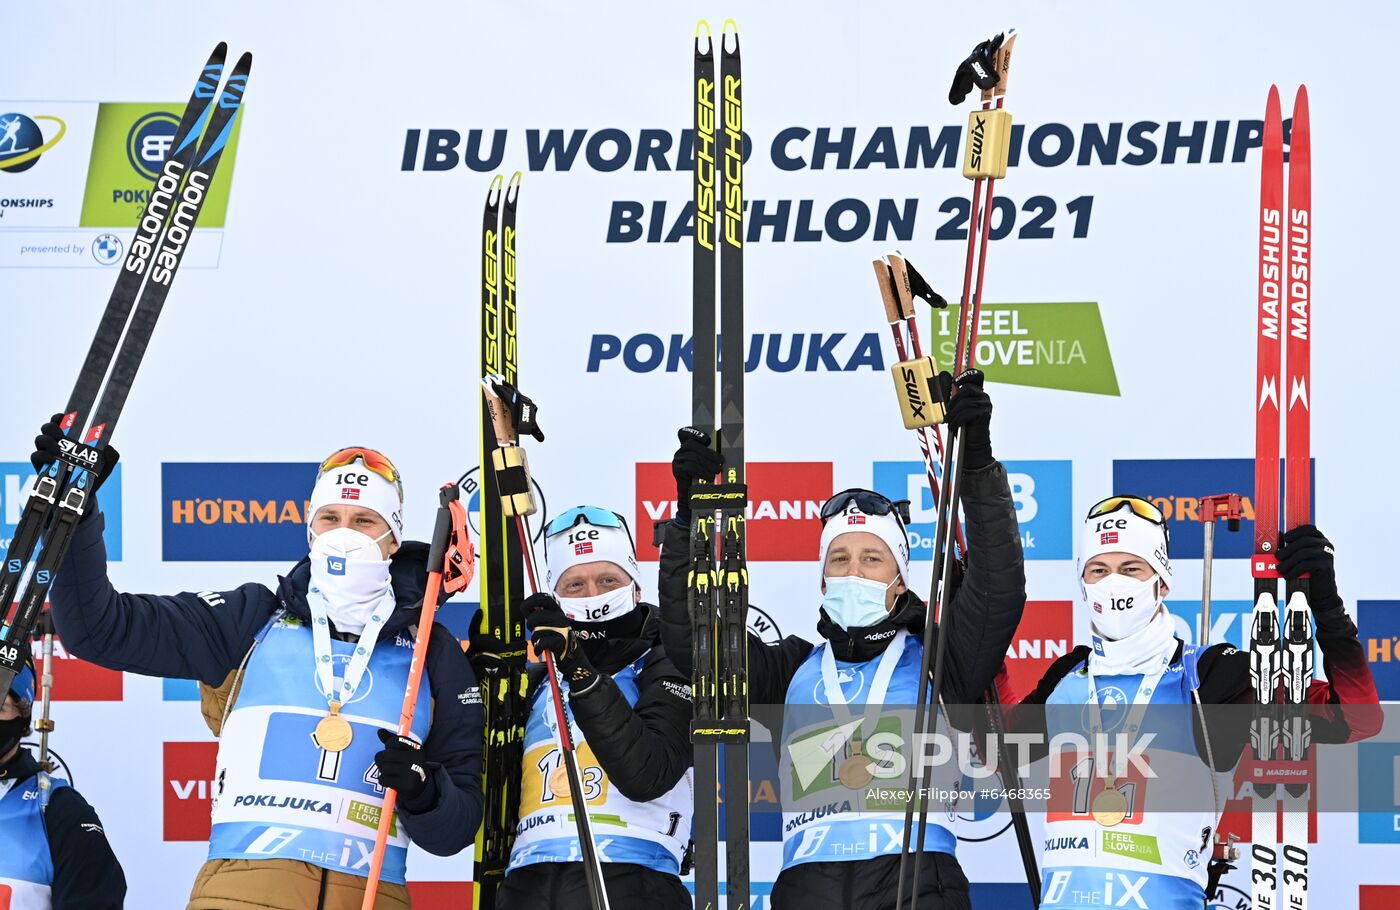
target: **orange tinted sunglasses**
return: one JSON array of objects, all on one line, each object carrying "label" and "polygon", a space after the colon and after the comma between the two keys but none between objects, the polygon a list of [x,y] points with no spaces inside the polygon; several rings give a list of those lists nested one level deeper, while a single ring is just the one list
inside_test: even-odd
[{"label": "orange tinted sunglasses", "polygon": [[388,458],[378,451],[364,447],[348,447],[337,451],[326,458],[321,464],[319,471],[320,475],[333,469],[350,465],[357,459],[367,468],[395,484],[402,502],[403,492],[401,478],[397,468]]}]

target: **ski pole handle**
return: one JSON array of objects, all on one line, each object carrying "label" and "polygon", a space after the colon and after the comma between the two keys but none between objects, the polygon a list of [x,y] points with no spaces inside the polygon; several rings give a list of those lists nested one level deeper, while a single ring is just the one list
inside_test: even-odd
[{"label": "ski pole handle", "polygon": [[[410,736],[433,623],[441,590],[443,562],[452,528],[452,520],[449,508],[439,507],[429,554],[429,573],[403,702],[397,732],[399,736]],[[373,910],[377,897],[377,892],[397,799],[397,791],[393,788],[386,788],[367,882],[361,910]]]}]

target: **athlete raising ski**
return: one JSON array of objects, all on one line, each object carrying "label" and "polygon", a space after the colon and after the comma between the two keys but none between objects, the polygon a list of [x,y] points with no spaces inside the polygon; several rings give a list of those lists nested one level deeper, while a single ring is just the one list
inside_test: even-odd
[{"label": "athlete raising ski", "polygon": [[[1164,602],[1173,581],[1164,516],[1153,503],[1133,496],[1113,496],[1091,507],[1081,535],[1079,554],[1081,600],[1092,630],[1092,646],[1081,645],[1052,664],[1036,688],[1011,713],[1010,729],[1019,732],[1113,736],[1128,731],[1156,734],[1145,754],[1157,778],[1140,780],[1131,769],[1124,775],[1066,760],[1052,787],[1086,788],[1082,798],[1059,800],[1052,791],[1042,859],[1042,909],[1086,906],[1146,906],[1158,910],[1199,910],[1206,898],[1213,836],[1230,789],[1230,775],[1248,739],[1247,717],[1217,709],[1208,714],[1203,705],[1253,705],[1249,654],[1225,643],[1203,648],[1178,640]],[[1345,611],[1336,584],[1331,543],[1312,525],[1303,525],[1285,535],[1277,558],[1281,575],[1292,580],[1310,574],[1313,616],[1329,682],[1313,681],[1309,695],[1314,743],[1343,743],[1376,735],[1380,718],[1378,696],[1355,625]]]},{"label": "athlete raising ski", "polygon": [[[678,877],[693,810],[689,726],[692,710],[688,678],[679,671],[661,648],[654,608],[641,602],[641,581],[631,534],[622,516],[595,506],[579,506],[563,512],[546,526],[547,585],[551,593],[532,594],[523,605],[534,649],[554,653],[574,727],[575,743],[611,910],[690,909],[692,899]],[[570,813],[568,781],[562,765],[549,690],[540,665],[531,678],[519,822],[511,860],[496,907],[590,910],[577,830]]]},{"label": "athlete raising ski", "polygon": [[[912,705],[916,702],[927,606],[909,587],[909,540],[897,504],[870,490],[847,490],[832,497],[822,508],[820,645],[792,636],[768,646],[750,632],[747,653],[751,704],[787,706],[788,719],[819,703],[829,717],[831,696],[863,715],[866,704]],[[1006,472],[991,452],[989,395],[975,383],[967,383],[953,396],[947,421],[967,435],[961,501],[966,511],[969,557],[966,574],[938,634],[948,635],[944,700],[948,703],[977,703],[1002,664],[1025,605],[1025,581],[1021,543]],[[801,813],[785,805],[783,866],[770,896],[773,908],[883,910],[895,906],[905,799],[896,805],[835,813]],[[659,575],[663,644],[683,671],[691,670],[691,624],[687,612],[689,493],[695,480],[712,480],[721,466],[720,456],[698,435],[683,443],[672,461],[678,496],[677,518],[665,523]],[[917,885],[921,908],[970,908],[968,883],[955,856],[955,836],[942,811],[928,818],[923,834],[926,855]],[[835,759],[844,786],[838,799],[852,798],[870,780],[858,755],[851,775],[839,754]],[[784,735],[785,754],[794,743]]]},{"label": "athlete raising ski", "polygon": [[[411,906],[405,879],[408,841],[436,855],[451,856],[472,843],[483,813],[480,778],[483,719],[477,682],[456,638],[442,626],[416,630],[425,588],[427,544],[403,540],[402,485],[392,462],[374,450],[358,447],[339,450],[323,462],[309,501],[308,553],[273,590],[253,582],[229,591],[156,596],[117,593],[108,579],[102,520],[92,509],[80,524],[51,596],[58,633],[71,653],[107,667],[156,676],[199,679],[205,720],[220,739],[209,857],[192,888],[189,910],[238,907],[282,910],[360,908],[386,786],[398,790],[397,826],[389,842],[376,907],[385,910]],[[416,633],[431,635],[412,738],[395,736]],[[54,458],[61,432],[51,422],[37,439],[36,468]]]}]

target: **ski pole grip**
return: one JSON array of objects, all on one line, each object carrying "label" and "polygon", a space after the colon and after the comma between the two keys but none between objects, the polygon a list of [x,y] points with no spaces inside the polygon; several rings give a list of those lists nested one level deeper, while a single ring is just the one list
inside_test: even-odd
[{"label": "ski pole grip", "polygon": [[1003,179],[1007,173],[1012,125],[1011,111],[999,108],[987,110],[973,110],[969,116],[966,147],[962,172],[964,177],[975,181],[982,178]]},{"label": "ski pole grip", "polygon": [[429,572],[441,573],[444,568],[447,549],[452,532],[453,524],[451,512],[447,506],[440,506],[436,513],[435,524],[427,563]]},{"label": "ski pole grip", "polygon": [[932,355],[900,362],[892,366],[892,375],[905,429],[916,429],[943,423],[945,418],[945,407],[933,393],[938,371]]}]

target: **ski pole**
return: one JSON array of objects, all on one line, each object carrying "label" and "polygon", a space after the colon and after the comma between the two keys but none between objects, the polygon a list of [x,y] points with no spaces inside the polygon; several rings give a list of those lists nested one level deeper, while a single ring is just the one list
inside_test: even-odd
[{"label": "ski pole", "polygon": [[[503,514],[515,520],[530,594],[539,593],[538,571],[527,517],[537,511],[525,450],[517,444],[518,434],[522,430],[542,441],[545,436],[536,423],[537,409],[533,402],[507,383],[501,375],[482,378],[482,386],[491,415],[498,446],[491,455]],[[609,905],[571,730],[553,655],[546,650],[544,662],[557,722],[560,750],[569,785],[569,794],[579,838],[585,877],[593,910],[608,910]]]},{"label": "ski pole", "polygon": [[55,726],[50,717],[53,683],[53,660],[54,626],[51,612],[46,610],[41,613],[36,631],[42,636],[43,669],[40,692],[40,719],[34,723],[34,728],[40,735],[40,745],[38,785],[41,812],[47,808],[52,791],[51,775],[55,769],[55,764],[50,758],[48,738]]},{"label": "ski pole", "polygon": [[[432,628],[443,583],[443,576],[449,544],[454,538],[454,512],[450,504],[458,499],[459,487],[453,482],[442,487],[428,559],[428,577],[397,732],[400,737],[410,736]],[[397,791],[390,786],[385,791],[368,878],[362,904],[362,910],[373,910],[396,805]],[[466,566],[474,566],[474,560],[464,560]]]},{"label": "ski pole", "polygon": [[1238,531],[1243,513],[1241,494],[1219,494],[1201,498],[1198,514],[1199,519],[1203,524],[1203,580],[1202,609],[1197,642],[1203,647],[1209,643],[1211,628],[1211,607],[1213,572],[1214,531],[1216,522],[1222,519],[1226,520],[1228,529],[1232,532]]}]

